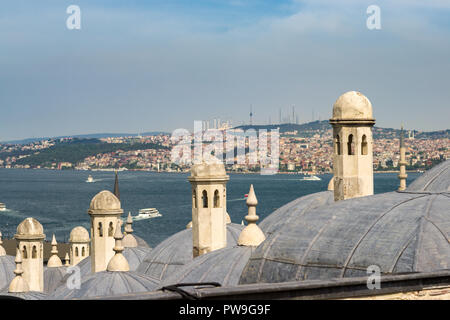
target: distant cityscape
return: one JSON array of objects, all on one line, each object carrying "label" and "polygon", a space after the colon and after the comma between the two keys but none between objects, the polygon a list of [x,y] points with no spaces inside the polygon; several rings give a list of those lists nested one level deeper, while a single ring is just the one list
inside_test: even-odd
[{"label": "distant cityscape", "polygon": [[[42,168],[60,170],[64,169],[87,170],[142,170],[162,172],[185,172],[189,170],[190,165],[179,165],[172,163],[171,152],[174,145],[169,133],[154,133],[148,135],[116,136],[93,138],[53,138],[21,144],[0,144],[0,168],[16,168],[37,169]],[[249,125],[238,127],[244,130],[251,128],[280,129],[279,149],[280,153],[279,171],[286,173],[332,173],[332,131],[328,121],[316,121],[300,125],[293,123],[274,125]],[[425,170],[440,162],[450,158],[450,130],[425,133],[406,129],[405,134],[407,170]],[[399,130],[374,127],[374,171],[389,171],[398,170],[399,152]],[[235,163],[226,165],[229,172],[259,172],[259,165],[240,165]],[[202,121],[202,130],[216,129],[223,131],[231,128],[231,123],[214,120],[211,126],[208,121]],[[248,149],[248,140],[244,145]]]}]

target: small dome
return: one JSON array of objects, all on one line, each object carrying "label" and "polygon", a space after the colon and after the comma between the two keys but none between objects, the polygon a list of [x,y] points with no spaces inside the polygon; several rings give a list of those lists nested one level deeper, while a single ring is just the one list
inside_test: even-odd
[{"label": "small dome", "polygon": [[128,262],[130,270],[131,271],[135,271],[143,261],[147,255],[151,252],[152,248],[138,247],[126,247],[122,253]]},{"label": "small dome", "polygon": [[19,225],[18,224],[17,231],[15,237],[17,239],[44,239],[45,237],[44,231],[42,225],[35,219],[31,217],[24,219]]},{"label": "small dome", "polygon": [[[166,239],[149,252],[137,269],[136,272],[149,275],[155,279],[162,280],[169,276],[184,265],[192,261],[193,260],[192,245],[192,229],[185,229],[177,233]],[[244,226],[232,223],[227,225],[227,247],[236,246],[239,235]]]},{"label": "small dome", "polygon": [[[185,265],[162,281],[160,287],[181,283],[216,282],[220,283],[223,286],[235,286],[239,284],[239,280],[243,270],[247,263],[254,249],[251,247],[237,246],[219,249],[202,255],[194,259],[189,263]],[[185,286],[183,290],[187,290]]]},{"label": "small dome", "polygon": [[110,191],[105,190],[100,192],[91,200],[90,207],[87,213],[105,213],[118,212],[122,213],[121,204],[119,199]]},{"label": "small dome", "polygon": [[[66,267],[60,266],[62,267],[54,267],[46,268],[44,272],[44,292],[45,294],[49,294],[53,292],[59,287],[65,285],[67,282],[68,277],[66,276],[68,275]],[[73,275],[70,272],[69,275]]]},{"label": "small dome", "polygon": [[80,226],[73,228],[70,234],[69,242],[74,243],[85,243],[90,241],[90,238],[89,233],[84,227]]},{"label": "small dome", "polygon": [[146,275],[138,274],[134,272],[114,272],[102,271],[90,275],[83,279],[79,289],[70,289],[65,286],[61,286],[52,294],[48,296],[48,299],[53,300],[86,298],[122,295],[134,293],[153,291],[158,286],[159,282]]},{"label": "small dome", "polygon": [[198,164],[194,164],[191,169],[191,177],[194,178],[198,178],[221,177],[225,177],[226,173],[224,165],[221,161],[217,160],[218,161],[204,162]]},{"label": "small dome", "polygon": [[335,103],[333,107],[333,120],[373,120],[372,107],[371,103],[368,98],[359,92],[355,91],[349,91],[340,96]]}]

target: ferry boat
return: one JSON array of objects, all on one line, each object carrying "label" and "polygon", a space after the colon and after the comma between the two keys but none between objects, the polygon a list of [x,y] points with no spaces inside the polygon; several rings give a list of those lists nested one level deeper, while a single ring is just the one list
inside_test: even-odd
[{"label": "ferry boat", "polygon": [[95,181],[94,180],[92,176],[90,175],[89,175],[86,181],[87,183],[91,183]]},{"label": "ferry boat", "polygon": [[139,220],[153,218],[162,216],[156,208],[145,208],[139,210],[139,214],[137,216],[133,217],[133,220]]},{"label": "ferry boat", "polygon": [[299,180],[310,181],[321,181],[321,178],[316,176],[317,175],[308,175],[310,176],[306,176]]},{"label": "ferry boat", "polygon": [[0,203],[0,211],[6,211],[6,207],[4,203]]}]

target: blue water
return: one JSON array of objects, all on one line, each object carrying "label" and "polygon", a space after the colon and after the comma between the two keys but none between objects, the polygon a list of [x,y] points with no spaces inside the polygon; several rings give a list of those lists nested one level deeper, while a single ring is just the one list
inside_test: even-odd
[{"label": "blue water", "polygon": [[[0,202],[6,203],[7,211],[0,211],[0,230],[4,236],[9,238],[13,236],[19,223],[27,217],[33,217],[42,223],[48,241],[54,232],[58,241],[67,241],[71,229],[79,225],[90,228],[90,219],[87,213],[91,199],[101,190],[112,190],[114,183],[114,172],[90,172],[96,183],[85,183],[89,172],[79,171],[29,170],[23,169],[0,169]],[[140,208],[156,207],[163,216],[151,219],[136,221],[132,224],[135,232],[153,247],[169,236],[183,229],[191,219],[191,187],[187,180],[188,174],[170,173],[136,172],[125,171],[118,174],[122,207],[126,215],[130,210],[133,215],[137,215]],[[260,221],[276,209],[290,201],[307,194],[326,190],[331,174],[321,175],[322,181],[301,181],[299,175],[280,174],[271,176],[231,174],[227,187],[227,210],[233,223],[241,223],[247,213],[244,195],[249,191],[250,184],[254,185],[256,195],[258,199],[257,213],[260,217]],[[393,191],[398,188],[397,173],[374,174],[375,193]],[[408,185],[420,174],[408,172]]]}]

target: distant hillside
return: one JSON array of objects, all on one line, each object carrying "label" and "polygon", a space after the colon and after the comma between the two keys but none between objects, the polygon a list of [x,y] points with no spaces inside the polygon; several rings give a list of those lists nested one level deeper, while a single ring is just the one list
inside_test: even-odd
[{"label": "distant hillside", "polygon": [[38,166],[44,167],[49,166],[53,163],[65,162],[69,162],[74,165],[87,157],[103,153],[108,153],[120,150],[124,151],[150,149],[167,149],[167,147],[152,143],[105,143],[97,139],[75,139],[70,141],[60,142],[49,148],[33,154],[25,158],[20,159],[16,161],[16,164],[21,165],[28,165],[33,167]]},{"label": "distant hillside", "polygon": [[19,140],[1,141],[0,144],[27,144],[40,141],[52,139],[74,138],[85,139],[98,139],[112,137],[135,137],[139,135],[144,136],[149,136],[161,134],[169,134],[161,131],[153,131],[151,132],[146,132],[138,134],[136,133],[104,133],[90,134],[86,134],[67,136],[50,137],[32,138],[25,139]]},{"label": "distant hillside", "polygon": [[[317,121],[301,124],[294,124],[288,123],[284,124],[262,125],[244,125],[236,127],[235,129],[240,129],[244,130],[253,129],[257,131],[261,129],[271,130],[279,128],[280,133],[292,132],[297,131],[297,135],[306,137],[312,134],[323,132],[332,129],[332,128],[327,119],[321,121]],[[435,139],[450,138],[450,129],[445,130],[428,132],[422,132],[414,130],[414,137],[418,139]],[[375,139],[385,138],[389,139],[390,138],[394,139],[399,137],[401,129],[383,128],[374,126],[373,133]],[[407,130],[405,130],[405,135],[407,138]]]}]

